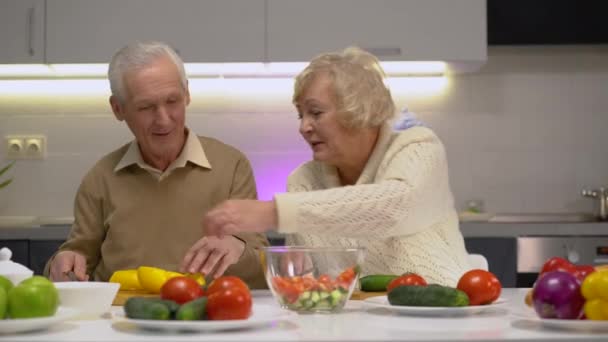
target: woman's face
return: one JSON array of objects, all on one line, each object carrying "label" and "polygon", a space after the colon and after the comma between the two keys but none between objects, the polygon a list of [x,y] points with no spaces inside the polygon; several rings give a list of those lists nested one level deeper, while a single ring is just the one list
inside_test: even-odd
[{"label": "woman's face", "polygon": [[356,155],[361,143],[360,138],[361,130],[345,128],[339,121],[334,92],[331,79],[325,74],[317,74],[303,92],[296,104],[300,120],[299,132],[312,149],[314,160],[325,162],[338,167],[349,164],[349,160]]}]

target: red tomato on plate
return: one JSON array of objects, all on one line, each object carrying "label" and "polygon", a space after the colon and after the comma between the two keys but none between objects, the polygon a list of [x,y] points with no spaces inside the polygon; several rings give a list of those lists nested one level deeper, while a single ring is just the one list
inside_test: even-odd
[{"label": "red tomato on plate", "polygon": [[212,293],[227,289],[239,288],[249,292],[249,289],[247,285],[243,280],[238,277],[234,276],[222,276],[213,280],[209,285],[206,290],[207,295],[211,295]]},{"label": "red tomato on plate", "polygon": [[175,301],[176,303],[181,304],[188,302],[204,295],[204,292],[200,285],[193,279],[188,277],[180,276],[172,278],[165,282],[161,288],[161,298]]},{"label": "red tomato on plate", "polygon": [[575,277],[582,282],[586,277],[588,275],[591,273],[595,272],[595,267],[591,265],[576,265],[575,267],[576,271],[574,273]]},{"label": "red tomato on plate", "polygon": [[416,274],[411,273],[407,273],[392,280],[387,286],[387,292],[389,292],[393,289],[399,286],[412,286],[410,285],[426,286],[427,284],[426,280],[422,277]]},{"label": "red tomato on plate", "polygon": [[552,257],[545,262],[540,272],[540,276],[541,275],[548,272],[555,271],[561,271],[573,274],[576,272],[576,267],[567,260],[559,257]]},{"label": "red tomato on plate", "polygon": [[479,269],[475,269],[467,272],[461,277],[456,287],[467,294],[469,298],[469,305],[482,305],[489,304],[499,298],[502,287],[500,282],[495,275],[487,271]]},{"label": "red tomato on plate", "polygon": [[251,315],[252,307],[252,300],[250,292],[239,287],[234,287],[229,289],[225,289],[211,293],[208,297],[206,309],[207,317],[211,320],[233,320],[246,319]]}]

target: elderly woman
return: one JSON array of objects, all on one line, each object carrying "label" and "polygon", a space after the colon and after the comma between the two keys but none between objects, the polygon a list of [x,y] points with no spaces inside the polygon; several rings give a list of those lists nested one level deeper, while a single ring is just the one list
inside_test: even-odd
[{"label": "elderly woman", "polygon": [[340,53],[327,53],[317,57],[296,77],[293,101],[299,114],[300,124],[299,132],[312,150],[314,160],[305,163],[292,172],[288,179],[288,193],[275,194],[274,201],[230,200],[209,211],[205,218],[205,225],[209,234],[223,235],[243,231],[260,232],[275,229],[280,233],[288,234],[287,244],[303,246],[327,246],[366,247],[367,253],[362,269],[363,274],[397,274],[412,272],[423,276],[428,282],[455,286],[460,276],[470,268],[449,185],[445,150],[437,136],[429,128],[417,126],[395,133],[390,127],[396,113],[395,104],[384,82],[384,74],[375,56],[357,48],[349,48]]}]

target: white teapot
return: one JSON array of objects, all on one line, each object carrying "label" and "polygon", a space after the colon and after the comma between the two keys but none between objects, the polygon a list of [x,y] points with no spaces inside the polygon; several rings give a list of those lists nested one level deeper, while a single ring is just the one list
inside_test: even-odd
[{"label": "white teapot", "polygon": [[4,247],[0,249],[0,275],[8,278],[15,286],[23,280],[29,278],[33,275],[33,271],[25,266],[21,264],[11,261],[12,251],[8,248]]}]

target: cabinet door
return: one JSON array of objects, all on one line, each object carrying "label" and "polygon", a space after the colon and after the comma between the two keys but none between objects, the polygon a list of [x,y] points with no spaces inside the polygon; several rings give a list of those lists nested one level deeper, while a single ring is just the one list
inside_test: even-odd
[{"label": "cabinet door", "polygon": [[42,63],[44,60],[44,0],[2,0],[0,4],[0,64],[19,63]]},{"label": "cabinet door", "polygon": [[48,63],[107,63],[119,48],[129,43],[139,40],[156,40],[165,42],[176,48],[185,62],[221,62],[264,61],[264,0],[250,0],[246,1],[234,0],[182,0],[176,1],[154,0],[47,0],[47,33],[46,58]]},{"label": "cabinet door", "polygon": [[355,45],[368,50],[384,60],[485,60],[487,51],[486,43],[485,0],[461,0],[455,1],[433,0],[275,0],[268,0],[268,56],[270,61],[307,61],[319,53],[344,49],[346,46]]},{"label": "cabinet door", "polygon": [[29,259],[29,240],[0,240],[0,248],[5,247],[9,248],[12,253],[11,261],[21,264],[29,268],[30,264]]},{"label": "cabinet door", "polygon": [[35,273],[33,274],[42,275],[46,264],[49,259],[58,249],[65,240],[30,240],[29,247],[29,255],[30,267]]},{"label": "cabinet door", "polygon": [[516,287],[517,244],[515,238],[480,238],[467,237],[465,240],[466,248],[469,253],[483,254],[488,261],[489,267],[489,271],[496,275],[503,287]]}]

